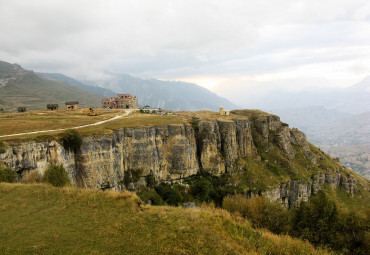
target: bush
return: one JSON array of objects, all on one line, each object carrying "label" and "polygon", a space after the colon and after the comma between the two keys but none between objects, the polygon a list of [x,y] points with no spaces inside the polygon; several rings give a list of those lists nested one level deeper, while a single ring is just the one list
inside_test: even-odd
[{"label": "bush", "polygon": [[0,154],[3,153],[7,152],[6,151],[5,146],[3,142],[4,141],[0,141]]},{"label": "bush", "polygon": [[152,188],[154,188],[157,184],[157,183],[153,174],[154,173],[151,173],[145,177],[145,179],[147,187]]},{"label": "bush", "polygon": [[23,174],[22,173],[22,177],[21,182],[24,183],[30,184],[33,183],[37,183],[41,182],[42,178],[42,176],[38,170],[30,170],[32,171],[28,171]]},{"label": "bush", "polygon": [[56,187],[61,187],[70,184],[70,179],[69,181],[68,173],[60,163],[60,165],[54,164],[50,164],[52,165],[49,165],[47,169],[46,169],[42,178],[42,181],[50,184]]},{"label": "bush", "polygon": [[289,211],[277,203],[271,203],[267,198],[260,196],[255,197],[251,198],[247,198],[242,195],[238,194],[239,195],[229,196],[225,197],[223,204],[223,208],[231,212],[237,212],[241,215],[246,218],[251,222],[254,227],[261,228],[266,228],[273,232],[278,234],[283,233],[287,233],[289,229]]},{"label": "bush", "polygon": [[73,150],[78,149],[81,147],[82,142],[82,138],[80,134],[76,130],[72,129],[68,129],[63,133],[62,138],[63,145],[65,149],[69,149]]},{"label": "bush", "polygon": [[163,184],[163,183],[155,187],[156,192],[157,192],[162,199],[169,205],[177,206],[183,202],[183,198],[180,192],[175,188],[174,188],[167,184]]},{"label": "bush", "polygon": [[240,187],[236,187],[228,185],[230,176],[226,174],[219,177],[210,174],[206,172],[201,171],[196,175],[188,179],[188,183],[190,186],[189,195],[190,195],[199,201],[204,202],[209,202],[213,201],[217,207],[222,207],[222,202],[225,196],[243,192]]},{"label": "bush", "polygon": [[6,182],[13,183],[17,182],[17,174],[13,169],[6,167],[4,167],[0,166],[0,182]]},{"label": "bush", "polygon": [[338,206],[336,201],[323,191],[319,191],[316,195],[311,197],[308,202],[301,203],[300,207],[296,208],[292,219],[292,230],[291,234],[296,237],[306,239],[317,246],[324,245],[345,254],[368,254],[369,244],[369,223],[368,219],[361,218],[353,213],[349,213],[343,210]]},{"label": "bush", "polygon": [[124,176],[123,183],[126,187],[131,183],[135,183],[139,181],[142,175],[143,171],[143,169],[128,169],[125,174]]},{"label": "bush", "polygon": [[190,189],[190,193],[191,193],[193,197],[202,202],[208,202],[211,200],[209,195],[212,189],[212,183],[208,180],[203,178],[196,181],[191,185]]},{"label": "bush", "polygon": [[148,203],[152,205],[163,205],[164,203],[162,199],[155,190],[151,190],[147,188],[143,187],[137,194],[143,202]]}]

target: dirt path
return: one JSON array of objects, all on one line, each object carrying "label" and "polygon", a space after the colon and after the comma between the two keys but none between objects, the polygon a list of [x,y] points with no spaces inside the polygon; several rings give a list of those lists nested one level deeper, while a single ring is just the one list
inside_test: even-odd
[{"label": "dirt path", "polygon": [[36,134],[49,132],[62,131],[69,129],[78,129],[86,127],[94,126],[103,124],[110,121],[115,120],[117,119],[128,115],[137,110],[135,109],[125,109],[125,111],[123,114],[115,116],[115,117],[105,120],[90,124],[82,125],[83,126],[72,127],[60,129],[48,130],[36,131],[21,133],[16,134],[4,135],[0,136],[0,138],[7,137],[25,135],[32,134]]}]

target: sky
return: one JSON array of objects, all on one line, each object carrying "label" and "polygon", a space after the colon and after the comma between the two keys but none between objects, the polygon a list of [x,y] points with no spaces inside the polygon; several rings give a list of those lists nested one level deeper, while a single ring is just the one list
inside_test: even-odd
[{"label": "sky", "polygon": [[[43,72],[59,72],[78,79],[99,79],[108,78],[106,72],[124,73],[143,78],[152,78],[193,82],[210,89],[233,84],[245,84],[249,82],[264,82],[284,80],[315,81],[316,86],[346,87],[354,84],[370,74],[370,0],[222,0],[137,0],[105,1],[91,0],[86,1],[54,0],[0,0],[0,60],[12,63],[17,63],[27,69]],[[312,82],[298,82],[296,87],[312,86]]]}]

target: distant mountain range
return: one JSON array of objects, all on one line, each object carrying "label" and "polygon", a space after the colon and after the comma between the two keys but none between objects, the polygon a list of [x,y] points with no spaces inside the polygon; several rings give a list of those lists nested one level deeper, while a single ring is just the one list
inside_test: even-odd
[{"label": "distant mountain range", "polygon": [[218,110],[221,105],[228,109],[234,109],[238,107],[226,99],[225,99],[206,89],[195,84],[180,82],[155,80],[155,79],[146,80],[137,78],[123,74],[114,74],[110,73],[107,75],[110,79],[95,81],[80,81],[59,73],[35,73],[32,71],[23,69],[21,66],[0,61],[0,107],[9,112],[16,111],[17,107],[24,106],[30,110],[45,109],[47,104],[56,103],[63,107],[66,101],[79,101],[82,107],[101,107],[101,99],[104,97],[112,97],[119,93],[130,93],[137,96],[140,106],[148,105],[155,107],[177,111],[182,110],[190,111],[199,110]]},{"label": "distant mountain range", "polygon": [[84,81],[84,83],[90,85],[108,89],[117,93],[129,93],[138,96],[138,103],[143,106],[145,105],[149,105],[153,107],[167,109],[176,111],[183,110],[189,111],[204,110],[213,110],[218,111],[220,106],[223,106],[227,109],[236,109],[238,107],[225,98],[218,96],[214,93],[202,87],[195,84],[175,81],[165,81],[153,79],[146,80],[123,74],[106,73],[112,78],[108,79],[89,81]]},{"label": "distant mountain range", "polygon": [[[253,108],[262,109],[268,111],[275,111],[288,108],[291,109],[308,108],[314,106],[324,107],[328,110],[333,110],[346,113],[355,114],[370,111],[370,75],[362,81],[348,88],[328,88],[324,87],[325,81],[314,79],[306,79],[285,80],[269,82],[255,82],[249,81],[234,83],[226,83],[212,89],[216,93],[223,96],[232,101],[246,108]],[[301,83],[305,85],[306,89],[296,89]]]},{"label": "distant mountain range", "polygon": [[37,72],[36,74],[41,77],[55,80],[64,82],[68,84],[88,91],[102,96],[105,97],[111,97],[116,95],[117,93],[114,92],[108,89],[100,88],[102,87],[90,86],[85,84],[79,81],[60,73],[41,73]]},{"label": "distant mountain range", "polygon": [[0,61],[0,108],[3,108],[5,112],[13,112],[17,110],[17,107],[25,107],[29,110],[35,110],[46,109],[46,104],[59,104],[60,108],[65,108],[65,101],[79,101],[82,108],[83,107],[93,107],[100,106],[102,96],[95,94],[60,81],[52,80],[37,76],[33,71],[23,69],[21,66]]}]

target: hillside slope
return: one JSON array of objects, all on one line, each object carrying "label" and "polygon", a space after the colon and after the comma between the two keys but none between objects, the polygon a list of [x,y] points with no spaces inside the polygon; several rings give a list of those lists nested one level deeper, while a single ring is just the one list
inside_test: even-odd
[{"label": "hillside slope", "polygon": [[63,82],[42,78],[36,75],[33,71],[25,70],[18,65],[14,65],[0,61],[0,108],[3,108],[7,112],[16,111],[17,107],[24,106],[29,110],[46,109],[46,104],[59,104],[59,108],[65,108],[65,101],[79,101],[81,107],[94,107],[101,106],[101,96],[67,84]]},{"label": "hillside slope", "polygon": [[116,96],[117,93],[114,92],[108,89],[103,88],[95,86],[90,86],[83,83],[79,81],[60,73],[36,73],[36,75],[40,76],[40,77],[52,79],[57,81],[61,81],[73,86],[83,89],[92,93],[93,93],[106,97],[111,97]]},{"label": "hillside slope", "polygon": [[187,209],[168,207],[139,206],[137,197],[128,193],[94,191],[69,188],[59,189],[48,186],[4,184],[0,182],[0,254],[7,254],[295,254],[326,254],[325,251],[315,250],[309,243],[285,236],[277,236],[265,231],[258,231],[254,229],[244,220],[240,219],[236,221],[225,211],[208,208],[198,209]]},{"label": "hillside slope", "polygon": [[190,111],[201,110],[218,110],[221,105],[228,109],[234,109],[238,107],[224,98],[219,96],[208,90],[195,84],[181,82],[156,80],[154,79],[146,80],[134,77],[124,74],[109,74],[111,79],[96,81],[86,81],[87,84],[104,88],[109,89],[117,93],[129,93],[137,96],[139,104],[143,106],[148,105],[155,107],[177,111],[182,110]]}]

